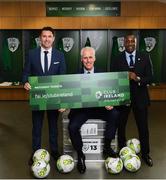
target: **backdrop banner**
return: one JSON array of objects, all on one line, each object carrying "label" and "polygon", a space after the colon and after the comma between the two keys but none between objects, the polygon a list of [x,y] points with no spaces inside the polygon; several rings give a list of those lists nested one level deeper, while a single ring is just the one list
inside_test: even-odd
[{"label": "backdrop banner", "polygon": [[130,96],[129,85],[128,72],[110,72],[108,73],[81,74],[60,75],[50,76],[29,77],[29,83],[31,84],[30,97],[30,104],[33,110],[43,110],[65,108],[72,108],[93,107],[116,106],[130,103]]}]

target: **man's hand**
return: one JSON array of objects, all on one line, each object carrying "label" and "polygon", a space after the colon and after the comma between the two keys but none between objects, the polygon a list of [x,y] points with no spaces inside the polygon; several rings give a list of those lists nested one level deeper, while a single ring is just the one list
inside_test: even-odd
[{"label": "man's hand", "polygon": [[24,85],[24,89],[29,90],[31,89],[31,86],[27,81]]},{"label": "man's hand", "polygon": [[134,72],[129,72],[129,79],[132,80],[137,81],[137,83],[140,79],[140,77],[138,77]]},{"label": "man's hand", "polygon": [[63,112],[67,110],[64,108],[59,109],[57,110],[62,113]]},{"label": "man's hand", "polygon": [[115,107],[111,106],[106,106],[104,107],[108,110],[111,110]]}]

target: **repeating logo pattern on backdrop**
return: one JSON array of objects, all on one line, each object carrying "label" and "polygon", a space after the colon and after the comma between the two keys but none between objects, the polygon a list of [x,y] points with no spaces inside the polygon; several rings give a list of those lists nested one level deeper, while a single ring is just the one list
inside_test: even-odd
[{"label": "repeating logo pattern on backdrop", "polygon": [[73,38],[68,37],[64,37],[63,39],[62,37],[63,48],[65,52],[69,52],[72,48],[74,44],[74,42]]},{"label": "repeating logo pattern on backdrop", "polygon": [[144,39],[146,47],[146,51],[149,52],[153,50],[156,44],[156,39],[153,37],[148,37],[144,38]]},{"label": "repeating logo pattern on backdrop", "polygon": [[41,42],[39,37],[36,37],[35,40],[37,48],[38,47],[41,45]]},{"label": "repeating logo pattern on backdrop", "polygon": [[[144,38],[145,45],[146,47],[146,51],[149,52],[153,50],[156,44],[156,39],[153,37],[148,37]],[[125,50],[124,41],[124,37],[119,37],[117,38],[118,48],[119,52],[123,52]]]},{"label": "repeating logo pattern on backdrop", "polygon": [[19,39],[14,37],[9,37],[11,38],[7,38],[8,47],[11,52],[15,52],[18,48],[20,43]]}]

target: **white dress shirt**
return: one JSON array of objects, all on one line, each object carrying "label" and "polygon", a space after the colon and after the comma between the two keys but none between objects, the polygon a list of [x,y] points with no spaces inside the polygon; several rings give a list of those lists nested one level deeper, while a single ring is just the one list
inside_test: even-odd
[{"label": "white dress shirt", "polygon": [[53,48],[51,48],[47,50],[42,47],[41,48],[40,56],[41,58],[41,64],[43,71],[44,72],[45,72],[44,61],[44,55],[45,55],[44,51],[48,51],[47,55],[48,59],[48,70],[49,70],[51,63],[52,49]]},{"label": "white dress shirt", "polygon": [[84,68],[84,74],[89,74],[90,72],[90,74],[93,73],[94,73],[94,67],[89,71]]},{"label": "white dress shirt", "polygon": [[133,55],[132,60],[133,58],[133,64],[135,64],[135,62],[136,50],[131,53],[129,53],[125,51],[126,58],[128,65],[129,67],[130,65],[130,55]]}]

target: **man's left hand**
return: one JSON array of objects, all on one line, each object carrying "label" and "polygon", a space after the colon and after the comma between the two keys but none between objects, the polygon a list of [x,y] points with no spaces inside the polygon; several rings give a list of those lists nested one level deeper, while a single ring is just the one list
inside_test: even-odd
[{"label": "man's left hand", "polygon": [[111,110],[115,107],[111,106],[106,106],[104,107],[108,110]]},{"label": "man's left hand", "polygon": [[129,72],[129,78],[130,80],[139,81],[141,79],[133,72]]}]

